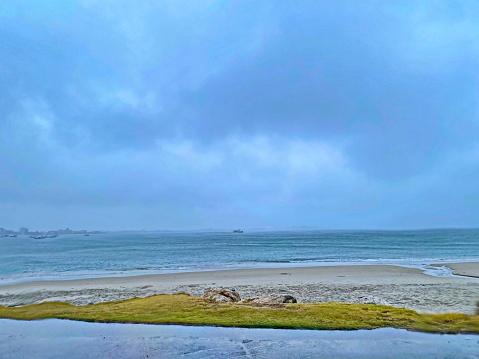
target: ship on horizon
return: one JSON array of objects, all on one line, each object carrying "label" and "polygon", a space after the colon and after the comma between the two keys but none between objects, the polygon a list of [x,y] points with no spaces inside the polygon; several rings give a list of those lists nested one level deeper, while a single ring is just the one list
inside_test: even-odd
[{"label": "ship on horizon", "polygon": [[239,229],[235,229],[234,231],[233,229],[233,233],[243,233],[243,230]]}]

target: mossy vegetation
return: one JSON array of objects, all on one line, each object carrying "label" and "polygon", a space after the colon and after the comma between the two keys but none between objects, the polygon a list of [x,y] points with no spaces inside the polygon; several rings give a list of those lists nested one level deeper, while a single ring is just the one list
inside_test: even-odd
[{"label": "mossy vegetation", "polygon": [[471,316],[463,314],[420,314],[411,310],[378,305],[334,303],[294,304],[282,304],[260,307],[234,303],[222,303],[182,294],[173,295],[156,295],[145,298],[140,298],[81,306],[77,306],[60,302],[52,302],[16,307],[8,307],[0,306],[0,318],[27,320],[34,320],[51,318],[68,319],[92,322],[114,322],[164,324],[203,325],[234,327],[249,327],[338,330],[372,329],[383,327],[399,328],[417,331],[441,333],[479,333],[479,315]]}]

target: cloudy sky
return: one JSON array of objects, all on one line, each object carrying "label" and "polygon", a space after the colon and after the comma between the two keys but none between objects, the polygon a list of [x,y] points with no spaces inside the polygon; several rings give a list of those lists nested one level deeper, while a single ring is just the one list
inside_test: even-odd
[{"label": "cloudy sky", "polygon": [[479,227],[479,5],[477,1],[232,1],[14,0],[0,2],[0,227],[116,229],[171,229],[308,226],[318,228],[384,228]]}]

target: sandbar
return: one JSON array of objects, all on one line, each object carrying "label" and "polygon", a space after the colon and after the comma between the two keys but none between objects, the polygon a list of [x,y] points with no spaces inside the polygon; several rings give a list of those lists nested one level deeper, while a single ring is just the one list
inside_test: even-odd
[{"label": "sandbar", "polygon": [[453,274],[463,276],[479,278],[479,263],[477,262],[471,262],[469,263],[449,263],[444,265],[448,267],[453,270]]}]

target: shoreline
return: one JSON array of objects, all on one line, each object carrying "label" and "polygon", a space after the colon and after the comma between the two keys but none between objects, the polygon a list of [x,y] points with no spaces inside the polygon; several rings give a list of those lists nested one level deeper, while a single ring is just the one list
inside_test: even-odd
[{"label": "shoreline", "polygon": [[[60,282],[82,280],[138,277],[162,275],[224,271],[241,270],[249,270],[278,269],[328,267],[372,266],[393,266],[417,269],[421,271],[426,275],[436,277],[445,277],[462,276],[479,278],[479,270],[469,274],[465,273],[459,269],[450,267],[450,265],[466,265],[479,263],[477,260],[468,260],[457,262],[453,260],[443,261],[429,260],[427,261],[378,261],[346,262],[281,262],[263,263],[253,266],[241,266],[223,267],[201,268],[198,269],[192,268],[180,270],[173,269],[169,270],[148,270],[114,271],[102,273],[95,272],[84,274],[71,274],[60,276],[21,277],[17,279],[6,277],[0,277],[0,287],[27,283],[42,282]],[[441,271],[445,267],[448,273]]]},{"label": "shoreline", "polygon": [[216,287],[235,287],[243,299],[274,293],[294,295],[301,303],[325,302],[366,303],[387,304],[392,306],[412,309],[424,313],[441,313],[452,312],[474,314],[479,293],[479,262],[470,263],[441,263],[434,266],[446,266],[461,276],[453,277],[436,277],[425,274],[419,269],[389,265],[360,265],[239,269],[161,274],[151,274],[136,276],[78,279],[53,281],[34,281],[0,286],[0,305],[16,306],[51,301],[61,301],[81,305],[161,294],[184,292],[194,296],[201,296],[205,289]]},{"label": "shoreline", "polygon": [[447,264],[447,267],[449,267],[454,275],[473,278],[479,278],[479,263],[475,262],[465,262],[461,263],[451,263]]}]

